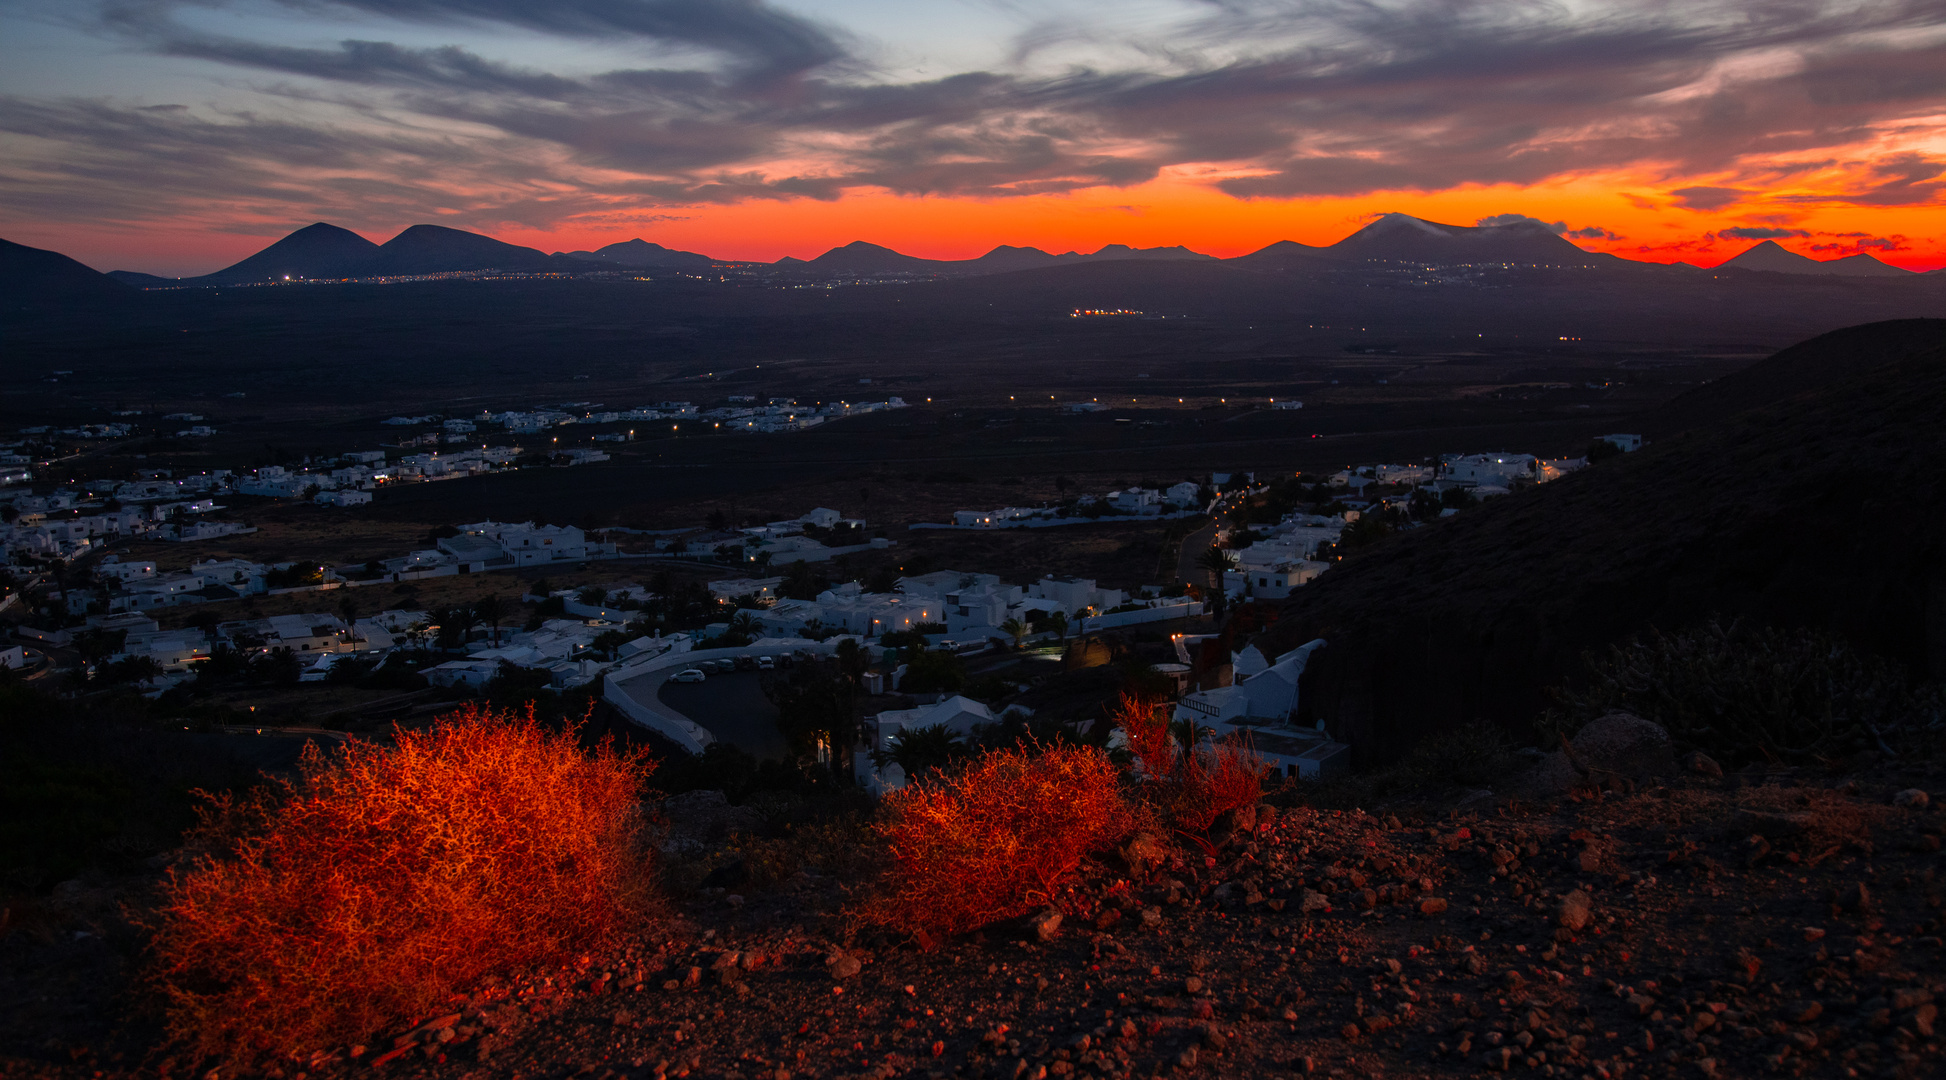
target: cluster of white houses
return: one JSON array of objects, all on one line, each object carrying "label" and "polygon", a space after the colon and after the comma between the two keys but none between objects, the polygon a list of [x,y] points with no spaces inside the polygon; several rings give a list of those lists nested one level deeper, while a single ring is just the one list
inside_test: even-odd
[{"label": "cluster of white houses", "polygon": [[[793,398],[773,397],[759,401],[755,395],[733,395],[722,405],[704,409],[689,401],[665,401],[624,410],[603,409],[598,403],[582,402],[498,412],[485,411],[470,417],[447,418],[441,415],[394,416],[383,423],[398,427],[439,423],[439,430],[417,437],[419,441],[471,442],[481,427],[500,426],[513,435],[531,435],[566,426],[634,423],[703,421],[724,432],[769,433],[802,430],[827,422],[908,406],[900,396],[874,401],[803,404]],[[611,432],[591,437],[603,441],[627,441],[631,432]]]}]

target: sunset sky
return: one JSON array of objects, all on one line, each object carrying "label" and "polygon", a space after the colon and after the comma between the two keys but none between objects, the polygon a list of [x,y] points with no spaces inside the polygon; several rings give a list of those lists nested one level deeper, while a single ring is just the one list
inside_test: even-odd
[{"label": "sunset sky", "polygon": [[727,259],[802,258],[859,238],[931,258],[969,258],[1005,242],[1057,251],[1178,244],[1228,257],[1283,239],[1330,244],[1382,211],[1465,225],[1514,213],[1546,221],[1584,247],[1639,259],[1714,264],[1766,237],[1821,260],[1863,252],[1914,270],[1946,267],[1946,3],[1922,2],[1575,0],[571,0],[0,0],[0,238],[63,251],[95,267],[190,275],[217,269],[310,222],[328,220],[380,241],[419,221],[470,229],[554,252],[638,237]]}]

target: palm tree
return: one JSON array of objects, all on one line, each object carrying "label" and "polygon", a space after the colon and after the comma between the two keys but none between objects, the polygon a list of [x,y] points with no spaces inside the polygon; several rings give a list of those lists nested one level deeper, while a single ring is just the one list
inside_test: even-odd
[{"label": "palm tree", "polygon": [[762,628],[760,620],[750,611],[745,610],[738,613],[731,621],[729,625],[730,632],[753,638],[760,636]]},{"label": "palm tree", "polygon": [[1063,611],[1054,611],[1045,619],[1046,623],[1054,628],[1057,633],[1057,640],[1064,641],[1069,623],[1069,615]]},{"label": "palm tree", "polygon": [[508,613],[507,606],[497,594],[488,594],[472,606],[472,612],[477,621],[491,624],[493,646],[498,647],[498,632],[500,623],[506,618]]},{"label": "palm tree", "polygon": [[457,640],[459,646],[463,649],[472,629],[480,624],[481,620],[477,608],[472,605],[459,605],[451,611],[452,618],[458,629]]},{"label": "palm tree", "polygon": [[905,731],[894,737],[887,749],[873,753],[873,759],[881,768],[889,764],[899,764],[909,781],[919,781],[927,772],[942,771],[967,753],[966,742],[945,723]]},{"label": "palm tree", "polygon": [[997,628],[1013,637],[1014,648],[1018,649],[1029,632],[1028,626],[1016,617],[1010,617]]},{"label": "palm tree", "polygon": [[1197,565],[1208,572],[1212,578],[1211,608],[1220,621],[1226,606],[1227,597],[1224,585],[1224,573],[1236,569],[1238,564],[1235,555],[1224,549],[1213,545],[1196,558]]}]

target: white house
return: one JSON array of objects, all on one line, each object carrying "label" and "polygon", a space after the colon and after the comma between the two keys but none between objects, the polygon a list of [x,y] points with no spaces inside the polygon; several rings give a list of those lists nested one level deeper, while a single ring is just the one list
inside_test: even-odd
[{"label": "white house", "polygon": [[1330,567],[1331,564],[1309,560],[1298,561],[1236,571],[1244,580],[1244,594],[1259,599],[1287,599],[1295,589],[1313,580]]},{"label": "white house", "polygon": [[1262,654],[1253,646],[1233,656],[1240,681],[1232,686],[1185,695],[1173,715],[1176,722],[1191,721],[1209,732],[1206,741],[1237,740],[1277,773],[1294,778],[1322,779],[1349,771],[1350,747],[1327,738],[1322,731],[1298,727],[1289,722],[1298,702],[1298,683],[1311,655],[1326,643],[1320,638],[1279,657],[1276,662],[1245,676],[1262,661]]},{"label": "white house", "polygon": [[369,504],[373,502],[372,492],[354,489],[342,489],[318,493],[314,500],[317,504],[344,507]]},{"label": "white house", "polygon": [[1047,575],[1030,586],[1028,592],[1028,607],[1039,607],[1044,605],[1032,603],[1036,600],[1044,601],[1047,611],[1057,610],[1069,614],[1093,610],[1099,612],[1121,605],[1126,599],[1126,594],[1118,590],[1100,588],[1093,579],[1064,578]]},{"label": "white house", "polygon": [[1606,442],[1625,452],[1633,452],[1640,449],[1643,444],[1642,436],[1638,434],[1611,434],[1599,436],[1600,441]]},{"label": "white house", "polygon": [[1510,489],[1517,482],[1535,480],[1537,460],[1534,455],[1498,452],[1453,457],[1444,463],[1442,471],[1446,480],[1468,486],[1492,486]]},{"label": "white house", "polygon": [[1191,720],[1203,725],[1240,720],[1246,718],[1282,723],[1288,720],[1297,704],[1298,681],[1312,653],[1325,643],[1319,638],[1282,656],[1274,663],[1249,672],[1265,659],[1254,645],[1233,656],[1237,681],[1230,686],[1187,694],[1177,705],[1174,716],[1177,721]]},{"label": "white house", "polygon": [[876,796],[903,787],[907,779],[902,768],[890,763],[882,769],[873,763],[871,753],[889,751],[904,732],[941,725],[962,738],[972,735],[976,727],[993,724],[997,719],[986,705],[964,696],[954,695],[934,704],[905,710],[891,710],[866,718],[861,730],[862,749],[856,752],[854,762],[859,784]]}]

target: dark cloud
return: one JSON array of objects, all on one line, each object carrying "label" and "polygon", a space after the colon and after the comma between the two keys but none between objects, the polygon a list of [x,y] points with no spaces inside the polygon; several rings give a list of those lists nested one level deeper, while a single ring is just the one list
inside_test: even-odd
[{"label": "dark cloud", "polygon": [[1911,249],[1908,240],[1903,234],[1889,237],[1877,237],[1867,236],[1856,239],[1841,240],[1812,244],[1810,250],[1842,257],[1876,252],[1887,253]]},{"label": "dark cloud", "polygon": [[1812,233],[1804,229],[1769,227],[1746,227],[1740,226],[1717,230],[1712,236],[1716,238],[1757,240],[1800,237],[1810,237]]},{"label": "dark cloud", "polygon": [[1596,226],[1588,226],[1583,228],[1567,230],[1562,235],[1570,239],[1577,239],[1619,241],[1625,238],[1607,229]]},{"label": "dark cloud", "polygon": [[1727,187],[1697,186],[1672,190],[1669,194],[1679,206],[1696,211],[1713,211],[1736,203],[1759,193],[1752,191]]},{"label": "dark cloud", "polygon": [[1568,225],[1564,222],[1547,222],[1526,215],[1514,213],[1504,213],[1478,219],[1474,225],[1481,227],[1501,226],[1526,223],[1540,226],[1558,234],[1568,234]]},{"label": "dark cloud", "polygon": [[[1665,193],[1669,204],[1703,212],[1762,200],[1764,187],[1790,175],[1833,187],[1804,199],[1869,206],[1921,205],[1941,198],[1946,163],[1915,152],[1859,163],[1854,148],[1894,125],[1946,109],[1946,45],[1933,44],[1946,18],[1936,0],[1816,0],[1568,7],[1535,1],[1405,0],[1381,8],[1358,0],[1221,0],[1166,39],[1134,41],[1155,62],[1034,74],[1031,66],[904,82],[875,71],[849,34],[758,0],[266,0],[313,16],[346,13],[425,26],[504,31],[617,47],[642,62],[596,73],[541,70],[457,46],[425,48],[363,38],[325,45],[257,40],[199,30],[218,21],[175,17],[191,0],[117,0],[99,9],[102,30],[135,47],[272,78],[261,114],[218,114],[203,107],[148,114],[126,104],[22,98],[0,127],[33,139],[0,147],[0,191],[9,203],[112,216],[164,215],[216,199],[283,207],[275,217],[327,216],[351,199],[418,216],[512,214],[534,225],[635,204],[837,198],[858,187],[912,194],[1002,197],[1142,184],[1170,166],[1217,164],[1231,173],[1215,187],[1246,200],[1524,183],[1615,169],[1653,169],[1666,185],[1711,177]],[[1756,53],[1798,55],[1802,63],[1717,79],[1727,62]],[[1049,42],[1113,30],[1058,26],[1018,43],[1025,58]],[[1541,223],[1577,239],[1619,239],[1605,229]],[[1637,207],[1664,203],[1625,193]]]}]

